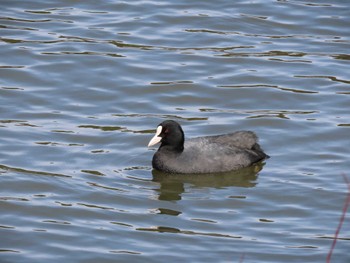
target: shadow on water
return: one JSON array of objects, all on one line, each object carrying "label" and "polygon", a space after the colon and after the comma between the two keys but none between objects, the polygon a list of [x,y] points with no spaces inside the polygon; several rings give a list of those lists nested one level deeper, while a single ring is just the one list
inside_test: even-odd
[{"label": "shadow on water", "polygon": [[254,187],[257,183],[258,173],[262,170],[265,163],[259,163],[250,167],[244,168],[237,171],[226,172],[224,173],[200,174],[170,174],[166,173],[156,170],[152,170],[153,181],[160,183],[159,194],[158,200],[163,200],[171,201],[175,200],[181,200],[181,196],[185,191],[185,185],[188,184],[195,187],[204,187],[221,188],[233,186],[236,187],[247,187],[245,188]]},{"label": "shadow on water", "polygon": [[5,166],[0,164],[0,174],[9,171],[20,173],[31,174],[38,175],[51,176],[62,177],[66,177],[70,178],[71,176],[63,174],[46,172],[42,171],[29,170],[21,168]]}]

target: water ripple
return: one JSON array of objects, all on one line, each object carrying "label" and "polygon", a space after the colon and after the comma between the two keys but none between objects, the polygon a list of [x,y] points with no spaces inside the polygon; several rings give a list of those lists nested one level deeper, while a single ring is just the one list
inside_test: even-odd
[{"label": "water ripple", "polygon": [[[331,244],[347,189],[340,175],[348,170],[349,112],[349,4],[345,1],[299,1],[289,0],[267,1],[208,1],[195,4],[187,1],[105,1],[98,4],[87,1],[75,3],[29,0],[20,2],[3,1],[0,22],[0,142],[1,146],[0,161],[0,252],[2,261],[11,262],[130,262],[163,262],[167,260],[199,262],[227,261],[262,262],[322,262]],[[157,125],[165,119],[173,119],[181,123],[187,138],[245,130],[256,131],[263,149],[272,157],[264,163],[236,173],[201,175],[169,175],[152,170],[151,160],[155,150],[146,147]],[[345,222],[332,259],[336,262],[348,262],[348,236]]]}]

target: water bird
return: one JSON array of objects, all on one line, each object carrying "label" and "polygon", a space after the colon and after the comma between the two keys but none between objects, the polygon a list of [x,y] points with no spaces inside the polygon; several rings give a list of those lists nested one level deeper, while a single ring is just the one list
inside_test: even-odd
[{"label": "water bird", "polygon": [[238,131],[227,134],[210,136],[198,137],[185,140],[184,132],[180,124],[172,120],[166,120],[159,124],[156,130],[156,133],[149,143],[148,147],[161,143],[152,160],[152,164],[153,168],[167,173],[186,174],[215,173],[231,171],[250,166],[263,160],[269,157],[261,148],[258,142],[258,138],[254,132],[250,131]]}]

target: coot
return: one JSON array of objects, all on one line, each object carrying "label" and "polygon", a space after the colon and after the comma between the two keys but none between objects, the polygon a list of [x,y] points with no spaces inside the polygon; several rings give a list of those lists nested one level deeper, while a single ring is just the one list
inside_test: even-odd
[{"label": "coot", "polygon": [[238,131],[233,133],[221,135],[192,138],[185,141],[184,133],[180,125],[176,122],[172,120],[167,120],[158,125],[155,136],[149,142],[148,147],[152,146],[160,142],[161,144],[158,150],[153,156],[152,165],[154,169],[169,173],[214,173],[231,171],[246,167],[258,162],[269,157],[263,151],[257,142],[258,138],[252,131]]}]

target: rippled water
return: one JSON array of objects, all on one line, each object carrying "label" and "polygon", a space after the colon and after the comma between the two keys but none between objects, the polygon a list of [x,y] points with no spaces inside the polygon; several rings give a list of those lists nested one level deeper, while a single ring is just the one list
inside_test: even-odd
[{"label": "rippled water", "polygon": [[[170,1],[12,1],[1,1],[0,38],[0,262],[7,262],[325,262],[340,218],[347,191],[341,174],[349,175],[350,81],[349,75],[350,47],[350,4],[346,1]],[[152,170],[150,161],[155,149],[145,148],[157,125],[165,119],[174,119],[182,124],[187,137],[224,133],[239,129],[253,130],[259,135],[261,144],[271,158],[263,165],[231,173],[208,176],[169,176]],[[350,224],[347,215],[330,262],[349,262]]]}]

